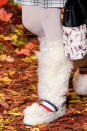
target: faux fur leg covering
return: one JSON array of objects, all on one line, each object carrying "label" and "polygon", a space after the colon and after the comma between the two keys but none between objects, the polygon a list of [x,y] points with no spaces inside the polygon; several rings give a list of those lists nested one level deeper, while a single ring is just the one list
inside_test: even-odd
[{"label": "faux fur leg covering", "polygon": [[53,42],[47,42],[47,46],[44,48],[47,48],[43,51],[38,53],[37,56],[38,60],[39,60],[38,77],[39,78],[38,85],[38,94],[40,98],[40,99],[44,99],[48,100],[57,106],[61,106],[66,100],[66,98],[65,96],[68,89],[68,83],[70,74],[72,67],[72,65],[70,61],[65,58],[64,54],[64,50],[62,45],[63,44],[59,42],[61,41],[57,41]]},{"label": "faux fur leg covering", "polygon": [[35,103],[30,106],[27,107],[24,111],[24,121],[23,119],[24,124],[28,125],[32,125],[34,124],[46,122],[46,123],[50,122],[63,115],[66,113],[66,107],[64,106],[63,105],[66,100],[66,98],[65,96],[68,89],[68,83],[70,74],[72,67],[72,63],[66,59],[64,55],[64,51],[63,47],[60,42],[61,41],[57,41],[53,42],[47,42],[47,46],[43,48],[45,49],[36,54],[37,57],[39,62],[38,75],[38,94],[40,98],[40,99],[47,100],[49,101],[58,107],[59,110],[54,112],[50,112],[48,111],[42,106],[38,103]]},{"label": "faux fur leg covering", "polygon": [[75,75],[75,78],[73,80],[73,87],[75,91],[78,95],[86,95],[87,93],[87,74],[80,74],[78,73],[76,77]]}]

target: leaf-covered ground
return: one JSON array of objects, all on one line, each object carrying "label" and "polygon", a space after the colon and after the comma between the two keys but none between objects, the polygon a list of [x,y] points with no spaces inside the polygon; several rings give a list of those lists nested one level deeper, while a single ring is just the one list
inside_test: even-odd
[{"label": "leaf-covered ground", "polygon": [[0,9],[1,10],[0,19],[0,130],[3,131],[10,131],[8,130],[15,131],[86,131],[87,129],[87,95],[85,96],[78,96],[73,90],[72,86],[72,82],[73,72],[72,72],[69,91],[67,93],[67,115],[64,116],[58,119],[53,122],[48,124],[44,123],[40,125],[41,124],[38,124],[34,126],[27,126],[23,124],[23,110],[27,105],[31,105],[34,101],[39,101],[37,93],[37,82],[38,84],[37,72],[38,64],[36,56],[35,58],[35,54],[39,49],[39,43],[36,36],[24,28],[21,22],[21,7],[16,5],[10,4],[7,5]]}]

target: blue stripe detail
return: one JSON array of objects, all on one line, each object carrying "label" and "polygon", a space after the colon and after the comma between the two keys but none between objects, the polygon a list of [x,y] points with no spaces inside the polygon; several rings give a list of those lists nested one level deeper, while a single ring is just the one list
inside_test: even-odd
[{"label": "blue stripe detail", "polygon": [[57,111],[59,110],[60,109],[55,106],[57,105],[55,105],[49,101],[47,100],[42,100],[40,101],[45,101],[46,102],[55,108],[56,112]]}]

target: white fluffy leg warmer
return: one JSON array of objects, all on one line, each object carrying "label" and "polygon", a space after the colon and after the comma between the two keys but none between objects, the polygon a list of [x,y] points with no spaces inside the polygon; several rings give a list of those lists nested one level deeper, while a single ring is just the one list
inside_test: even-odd
[{"label": "white fluffy leg warmer", "polygon": [[57,42],[48,42],[46,47],[44,51],[38,53],[37,55],[39,62],[38,75],[39,79],[38,86],[38,94],[41,99],[45,99],[49,100],[57,106],[59,106],[66,101],[65,95],[68,89],[69,74],[70,74],[72,66],[71,62],[67,60],[64,56],[64,51],[62,45],[58,42],[60,41],[55,41]]},{"label": "white fluffy leg warmer", "polygon": [[47,100],[54,104],[58,109],[58,111],[52,112],[48,112],[47,110],[37,103],[32,104],[32,106],[27,107],[24,111],[24,120],[23,120],[25,124],[29,125],[33,125],[34,124],[46,122],[46,123],[50,122],[63,115],[66,113],[66,107],[62,105],[64,104],[66,100],[66,96],[65,96],[68,89],[68,83],[70,74],[72,67],[72,63],[65,58],[64,55],[64,50],[62,46],[62,42],[61,44],[60,41],[57,41],[53,42],[47,42],[47,46],[43,48],[45,49],[41,51],[36,55],[39,61],[38,76],[38,94],[41,100]]},{"label": "white fluffy leg warmer", "polygon": [[87,93],[87,74],[79,74],[79,72],[74,76],[73,83],[73,87],[75,91],[78,95],[86,95]]}]

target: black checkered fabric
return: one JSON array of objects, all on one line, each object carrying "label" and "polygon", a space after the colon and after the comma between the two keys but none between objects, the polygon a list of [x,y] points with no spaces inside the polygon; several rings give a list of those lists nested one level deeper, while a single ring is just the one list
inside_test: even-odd
[{"label": "black checkered fabric", "polygon": [[60,8],[64,7],[65,4],[67,0],[14,0],[15,2],[22,5],[26,5],[37,6],[45,8],[47,8],[52,7],[50,8],[54,7],[58,7]]}]

